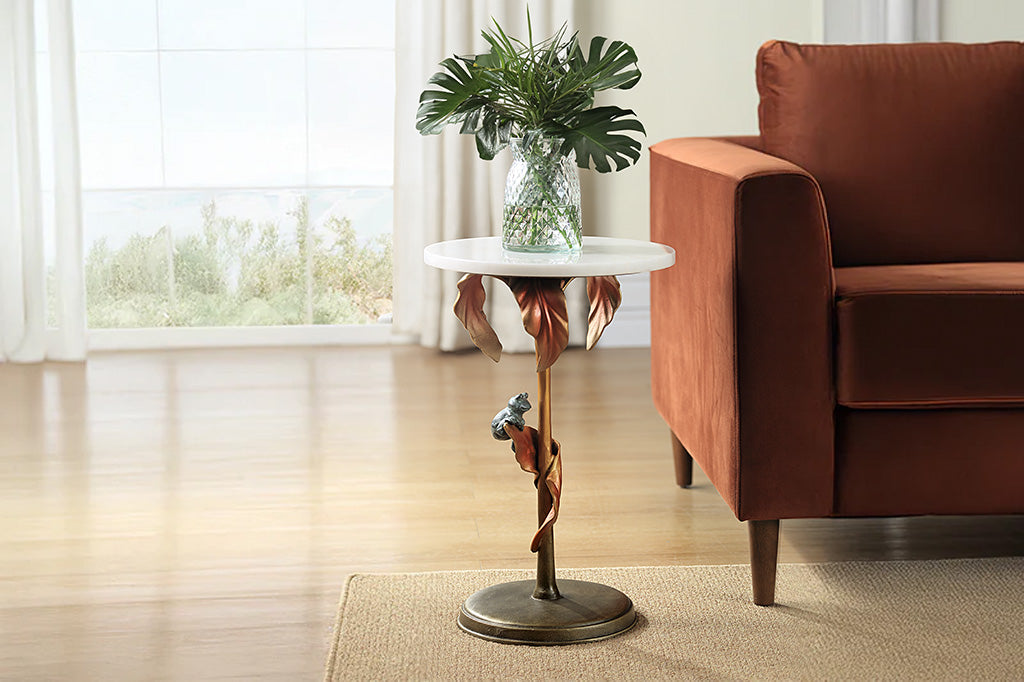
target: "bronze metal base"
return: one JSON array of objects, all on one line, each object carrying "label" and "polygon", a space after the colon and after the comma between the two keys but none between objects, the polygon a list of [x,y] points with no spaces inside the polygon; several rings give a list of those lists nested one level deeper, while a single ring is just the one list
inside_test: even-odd
[{"label": "bronze metal base", "polygon": [[478,637],[503,643],[537,645],[560,645],[604,639],[626,632],[635,625],[637,617],[630,599],[620,591],[601,584],[572,580],[558,580],[558,587],[561,597],[552,601],[533,598],[536,581],[526,580],[495,585],[481,590],[470,596],[462,606],[458,619],[460,628]]}]

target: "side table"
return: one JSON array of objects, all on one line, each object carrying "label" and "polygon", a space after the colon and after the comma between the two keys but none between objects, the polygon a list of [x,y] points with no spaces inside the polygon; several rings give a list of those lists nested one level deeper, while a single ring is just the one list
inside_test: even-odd
[{"label": "side table", "polygon": [[500,279],[512,289],[521,310],[525,330],[535,339],[538,380],[538,428],[504,425],[521,468],[534,474],[538,492],[538,529],[530,549],[537,553],[537,581],[518,581],[491,586],[474,593],[463,604],[458,619],[459,627],[474,635],[499,642],[538,645],[564,644],[608,638],[629,630],[637,620],[631,599],[612,587],[578,580],[555,581],[553,525],[557,519],[561,492],[561,452],[551,433],[551,368],[568,343],[568,322],[564,289],[573,278],[586,277],[590,310],[586,348],[591,349],[611,321],[622,297],[616,275],[653,271],[673,265],[676,253],[668,246],[642,241],[585,236],[581,254],[533,254],[504,251],[498,236],[449,241],[432,244],[424,250],[425,263],[438,268],[466,273],[459,283],[454,310],[475,343],[491,360],[499,361],[502,345],[484,315],[483,275]]}]

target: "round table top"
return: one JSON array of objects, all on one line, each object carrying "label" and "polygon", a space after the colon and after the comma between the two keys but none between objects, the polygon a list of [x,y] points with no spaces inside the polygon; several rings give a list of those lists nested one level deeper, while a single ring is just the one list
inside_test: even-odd
[{"label": "round table top", "polygon": [[571,254],[538,254],[507,251],[503,249],[500,237],[482,237],[438,242],[424,248],[424,261],[429,265],[442,269],[475,274],[536,277],[577,277],[618,275],[652,271],[669,267],[675,263],[675,250],[662,244],[638,240],[598,237],[584,237],[582,252]]}]

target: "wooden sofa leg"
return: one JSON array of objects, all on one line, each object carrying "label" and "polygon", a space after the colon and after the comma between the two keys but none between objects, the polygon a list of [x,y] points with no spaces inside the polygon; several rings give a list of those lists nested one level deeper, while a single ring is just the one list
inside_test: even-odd
[{"label": "wooden sofa leg", "polygon": [[779,520],[752,520],[747,522],[749,531],[753,597],[754,604],[762,606],[769,606],[774,604],[778,548],[779,526]]},{"label": "wooden sofa leg", "polygon": [[689,487],[692,483],[692,470],[693,462],[692,458],[675,434],[671,433],[675,470],[676,481],[677,485],[684,488]]}]

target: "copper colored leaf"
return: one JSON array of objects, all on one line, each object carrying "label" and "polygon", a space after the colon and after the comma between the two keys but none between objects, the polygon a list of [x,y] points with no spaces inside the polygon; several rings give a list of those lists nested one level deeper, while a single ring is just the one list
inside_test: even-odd
[{"label": "copper colored leaf", "polygon": [[[560,445],[557,441],[551,440],[551,459],[544,478],[544,482],[550,495],[551,505],[547,511],[544,519],[531,541],[531,552],[537,552],[543,535],[557,521],[560,503],[561,477]],[[524,429],[520,429],[510,424],[505,424],[505,431],[513,441],[512,447],[516,460],[524,471],[533,474],[535,486],[539,484],[541,476],[538,468],[537,451],[539,444],[539,433],[535,428],[528,426]]]},{"label": "copper colored leaf", "polygon": [[560,447],[557,441],[552,440],[551,446],[552,456],[545,478],[545,484],[549,490],[551,501],[551,506],[543,522],[537,531],[531,543],[531,552],[538,552],[543,534],[557,521],[560,503],[561,477],[561,470]]},{"label": "copper colored leaf", "polygon": [[566,303],[563,289],[569,280],[545,278],[510,277],[505,280],[513,292],[520,307],[525,331],[534,337],[537,357],[537,371],[540,372],[552,366],[567,345],[569,336]]},{"label": "copper colored leaf", "polygon": [[511,424],[506,424],[503,428],[513,441],[512,447],[517,462],[524,471],[534,474],[535,482],[540,473],[537,466],[536,439],[537,430],[528,426],[523,430]]},{"label": "copper colored leaf", "polygon": [[482,274],[467,274],[458,283],[458,294],[454,306],[454,313],[469,333],[472,341],[483,353],[497,363],[500,359],[503,346],[486,318],[483,307],[486,295],[482,282]]},{"label": "copper colored leaf", "polygon": [[612,276],[587,277],[587,292],[590,303],[590,311],[588,320],[587,349],[593,348],[601,336],[605,328],[612,320],[615,313],[621,302],[621,292],[619,283],[616,277]]}]

